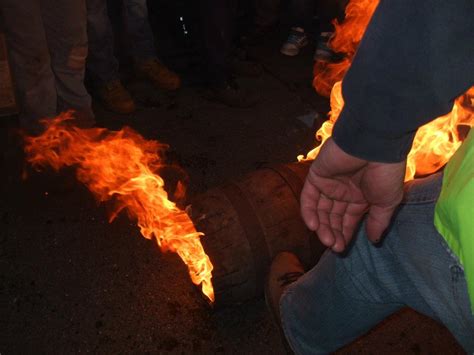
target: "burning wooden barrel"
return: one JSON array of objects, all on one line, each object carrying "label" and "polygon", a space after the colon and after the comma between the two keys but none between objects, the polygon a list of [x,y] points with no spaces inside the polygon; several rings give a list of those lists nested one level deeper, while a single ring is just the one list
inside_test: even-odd
[{"label": "burning wooden barrel", "polygon": [[271,166],[260,169],[243,177],[208,191],[193,199],[190,215],[198,230],[206,234],[201,241],[214,266],[213,279],[217,307],[242,303],[262,294],[264,281],[273,256],[282,251],[293,251],[307,267],[314,266],[325,249],[314,234],[306,228],[300,216],[299,197],[309,166],[305,163],[294,163],[286,165]]}]

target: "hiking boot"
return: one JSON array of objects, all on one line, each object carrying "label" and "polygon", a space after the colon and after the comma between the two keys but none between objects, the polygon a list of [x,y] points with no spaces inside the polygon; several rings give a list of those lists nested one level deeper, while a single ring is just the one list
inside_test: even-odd
[{"label": "hiking boot", "polygon": [[254,106],[258,101],[257,97],[251,92],[240,88],[235,84],[228,84],[221,88],[214,88],[209,91],[206,96],[210,100],[219,102],[224,104],[230,107],[243,108]]},{"label": "hiking boot", "polygon": [[308,44],[308,38],[306,34],[302,28],[298,27],[293,27],[291,30],[287,40],[282,46],[280,50],[281,53],[288,56],[295,56],[299,54],[301,49]]},{"label": "hiking boot", "polygon": [[149,80],[158,88],[164,90],[171,91],[176,90],[180,87],[181,83],[181,79],[177,74],[170,70],[157,59],[153,58],[136,64],[135,68],[139,76],[143,77]]},{"label": "hiking boot", "polygon": [[103,86],[98,89],[98,95],[101,101],[105,108],[113,112],[121,114],[129,114],[135,111],[135,104],[129,92],[125,88],[120,81],[121,80],[116,79],[111,81],[107,83]]},{"label": "hiking boot", "polygon": [[281,325],[279,304],[281,296],[287,287],[299,279],[304,273],[304,268],[303,266],[295,254],[288,252],[281,252],[276,255],[271,264],[265,287],[265,300],[270,311],[279,325]]}]

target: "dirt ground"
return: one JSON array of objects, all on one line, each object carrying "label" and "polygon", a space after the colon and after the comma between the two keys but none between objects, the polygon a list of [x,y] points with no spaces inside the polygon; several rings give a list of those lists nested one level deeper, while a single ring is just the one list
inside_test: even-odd
[{"label": "dirt ground", "polygon": [[[195,353],[276,354],[284,353],[278,333],[265,309],[264,302],[260,299],[238,307],[214,311],[208,307],[190,281],[185,268],[176,255],[161,253],[153,242],[142,238],[135,224],[123,215],[109,225],[105,207],[97,204],[91,194],[73,179],[70,173],[32,173],[26,181],[20,178],[23,162],[11,132],[15,129],[15,118],[1,118],[2,184],[0,203],[0,350],[0,354],[39,353]],[[114,115],[96,105],[98,124],[112,129],[129,125],[148,138],[168,143],[171,147],[171,154],[190,175],[190,195],[202,192],[229,179],[254,170],[266,163],[283,163],[295,161],[297,155],[305,152],[314,145],[313,130],[301,120],[327,110],[327,100],[317,96],[311,86],[312,49],[310,45],[299,57],[289,58],[278,54],[279,40],[278,36],[252,51],[253,58],[264,66],[264,73],[260,78],[240,80],[241,86],[256,90],[261,100],[255,108],[233,109],[202,99],[198,89],[188,86],[172,97],[157,93],[143,83],[128,83],[139,103],[139,110],[131,116]],[[338,352],[342,354],[399,354],[463,353],[452,336],[439,324],[411,311],[406,310],[394,316],[354,343]]]}]

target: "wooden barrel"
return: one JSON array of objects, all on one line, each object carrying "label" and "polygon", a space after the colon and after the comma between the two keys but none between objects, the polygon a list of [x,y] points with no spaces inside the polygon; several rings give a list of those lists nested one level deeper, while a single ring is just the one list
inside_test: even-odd
[{"label": "wooden barrel", "polygon": [[314,266],[325,249],[314,234],[306,228],[300,216],[299,197],[309,167],[308,163],[292,163],[292,164],[264,167],[243,177],[208,191],[192,200],[190,215],[198,230],[205,233],[202,243],[214,266],[213,279],[217,307],[239,304],[263,294],[264,281],[272,259],[279,251],[291,251],[297,254],[306,267]]}]

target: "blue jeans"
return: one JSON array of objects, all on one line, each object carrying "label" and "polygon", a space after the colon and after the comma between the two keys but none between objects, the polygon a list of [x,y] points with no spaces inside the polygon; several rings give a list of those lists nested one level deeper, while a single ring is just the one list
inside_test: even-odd
[{"label": "blue jeans", "polygon": [[407,306],[444,324],[452,333],[464,349],[471,354],[474,350],[474,317],[471,313],[465,277],[461,266],[433,225],[434,207],[441,188],[442,174],[437,174],[408,184],[404,202],[397,213],[382,244],[376,247],[368,241],[362,225],[353,244],[345,256],[327,251],[316,266],[288,288],[281,298],[280,307],[283,328],[290,345],[297,354],[322,354],[334,351],[362,335],[382,320],[403,307]]},{"label": "blue jeans", "polygon": [[[87,16],[89,47],[89,55],[87,59],[87,68],[88,72],[94,80],[100,84],[103,84],[119,78],[118,66],[118,62],[114,54],[114,41],[112,27],[108,16],[107,5],[107,0],[87,0]],[[122,8],[123,20],[130,45],[130,55],[138,62],[144,61],[156,57],[153,35],[149,22],[147,4],[146,0],[122,0]]]}]

